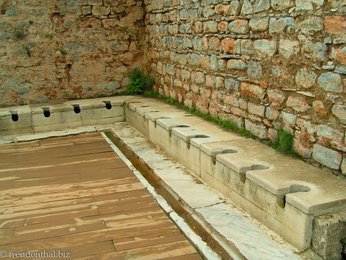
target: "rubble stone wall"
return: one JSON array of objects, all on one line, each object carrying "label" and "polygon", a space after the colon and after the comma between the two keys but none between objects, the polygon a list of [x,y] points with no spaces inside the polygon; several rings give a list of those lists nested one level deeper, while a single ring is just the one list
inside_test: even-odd
[{"label": "rubble stone wall", "polygon": [[221,118],[230,120],[253,133],[257,137],[264,140],[276,140],[278,129],[284,129],[294,135],[294,150],[312,163],[319,164],[333,170],[337,174],[341,172],[346,175],[346,147],[345,143],[346,103],[346,2],[342,0],[190,0],[146,0],[146,34],[148,46],[146,50],[146,57],[157,82],[156,86],[160,93],[178,100],[188,106]]},{"label": "rubble stone wall", "polygon": [[118,92],[126,86],[126,77],[132,68],[142,66],[143,56],[144,28],[143,15],[144,17],[143,1],[133,0],[24,0],[17,1],[8,0],[0,0],[0,106],[6,106],[35,103],[52,102],[60,102],[65,99],[85,98],[112,95]]}]

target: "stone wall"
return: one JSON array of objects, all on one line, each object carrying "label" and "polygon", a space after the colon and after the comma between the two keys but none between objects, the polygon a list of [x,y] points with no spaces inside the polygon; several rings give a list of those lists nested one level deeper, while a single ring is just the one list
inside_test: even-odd
[{"label": "stone wall", "polygon": [[6,106],[32,103],[53,102],[59,102],[65,99],[95,97],[115,94],[126,85],[126,77],[131,69],[142,65],[143,57],[144,28],[143,17],[144,13],[142,0],[23,0],[18,1],[8,0],[0,0],[0,106]]},{"label": "stone wall", "polygon": [[337,174],[341,172],[346,175],[346,148],[345,144],[346,104],[346,2],[341,0],[203,0],[155,0],[145,1],[147,14],[145,18],[148,47],[146,55],[157,81],[156,85],[161,94],[175,98],[186,105],[225,119],[229,119],[239,126],[244,127],[260,139],[273,141],[277,136],[277,130],[283,128],[294,135],[294,149],[308,161],[325,166]]}]

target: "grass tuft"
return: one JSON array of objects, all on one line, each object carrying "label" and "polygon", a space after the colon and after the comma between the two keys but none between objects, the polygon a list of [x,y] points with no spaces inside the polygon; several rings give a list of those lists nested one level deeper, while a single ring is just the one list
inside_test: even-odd
[{"label": "grass tuft", "polygon": [[[242,136],[249,138],[256,139],[256,137],[252,133],[247,130],[243,128],[238,126],[231,121],[212,116],[212,115],[204,113],[200,111],[195,108],[191,108],[186,106],[182,103],[176,100],[171,97],[166,97],[154,91],[145,91],[143,96],[159,99],[170,104],[182,109],[191,114],[195,115],[215,124],[221,127],[226,130],[235,132]],[[278,132],[278,140],[275,142],[264,142],[272,147],[278,151],[291,156],[301,158],[293,149],[293,139],[294,139],[293,135],[286,131],[281,128]]]},{"label": "grass tuft", "polygon": [[142,94],[146,91],[150,90],[154,84],[154,78],[150,75],[144,73],[137,68],[135,68],[135,69],[131,71],[128,78],[129,78],[129,83],[127,89],[125,90],[125,94],[130,95],[137,95]]},{"label": "grass tuft", "polygon": [[184,110],[189,113],[202,118],[207,121],[214,123],[226,130],[235,132],[241,135],[242,136],[251,138],[255,138],[255,136],[250,132],[243,128],[239,127],[232,122],[231,121],[222,119],[200,111],[195,108],[191,108],[186,106],[182,103],[176,100],[171,97],[166,97],[156,92],[152,91],[146,91],[143,96],[159,99]]},{"label": "grass tuft", "polygon": [[277,141],[271,144],[273,148],[277,150],[278,151],[283,152],[283,153],[292,155],[297,156],[297,155],[293,150],[293,142],[294,136],[288,132],[282,129],[278,130],[278,137]]}]

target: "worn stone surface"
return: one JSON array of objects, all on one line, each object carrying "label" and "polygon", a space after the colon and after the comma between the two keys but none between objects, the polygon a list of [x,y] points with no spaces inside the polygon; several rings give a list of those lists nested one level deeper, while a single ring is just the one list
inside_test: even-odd
[{"label": "worn stone surface", "polygon": [[320,87],[326,91],[337,92],[342,92],[343,90],[343,86],[341,77],[339,74],[330,72],[326,72],[326,73],[321,74],[319,78],[318,79],[318,83],[319,87]]},{"label": "worn stone surface", "polygon": [[346,105],[334,105],[332,109],[332,113],[339,119],[341,123],[346,124]]},{"label": "worn stone surface", "polygon": [[328,215],[317,217],[314,221],[313,235],[312,246],[315,251],[321,256],[325,259],[333,259],[337,260],[342,258],[341,253],[342,246],[340,240],[346,236],[346,224],[342,221],[341,217],[336,214],[334,215]]},{"label": "worn stone surface", "polygon": [[263,73],[262,67],[260,63],[251,60],[251,61],[248,62],[248,66],[247,71],[248,76],[253,79],[258,79],[262,77]]},{"label": "worn stone surface", "polygon": [[252,18],[249,23],[250,28],[254,31],[264,31],[268,29],[269,23],[269,18],[265,17],[263,18]]},{"label": "worn stone surface", "polygon": [[[228,137],[229,132],[224,132],[209,123],[198,121],[193,117],[182,117],[178,114],[174,117],[173,112],[178,112],[177,108],[165,109],[164,114],[172,115],[171,119],[160,121],[159,126],[166,125],[166,127],[151,127],[156,134],[148,138],[157,142],[158,136],[167,141],[159,143],[160,147],[175,158],[180,156],[180,162],[193,173],[200,177],[210,185],[236,201],[236,203],[255,216],[296,246],[301,250],[309,249],[312,235],[318,236],[313,239],[326,237],[316,232],[312,233],[313,216],[319,216],[345,207],[344,180],[293,158],[285,156],[264,145],[252,140],[236,138],[233,134]],[[204,207],[200,204],[185,190],[185,186],[181,181],[187,179],[183,177],[175,178],[165,170],[161,170],[162,174],[173,180],[179,179],[179,183],[172,184],[181,195],[193,205]],[[134,134],[127,134],[128,141],[133,143],[133,147],[151,160],[151,156],[140,147]],[[131,104],[133,113],[127,113],[128,119],[135,118],[135,113],[142,113],[144,102]],[[249,101],[248,110],[252,113],[263,114],[263,108]],[[169,137],[168,128],[170,124],[176,125],[185,124],[191,127],[173,129],[171,137]],[[202,133],[209,138],[191,138],[189,152],[186,146],[189,137]],[[284,195],[286,199],[284,210],[279,204],[277,199]],[[222,211],[217,210],[218,206],[212,205],[210,212],[218,212],[215,216],[223,216]],[[160,108],[159,101],[147,107],[148,111]],[[142,132],[146,127],[141,118],[136,127]],[[320,126],[317,133],[327,132],[331,131]],[[251,130],[251,122],[245,121],[246,128]],[[149,118],[149,126],[153,119],[146,113],[143,118]],[[198,164],[197,168],[191,169],[191,164]],[[201,200],[202,202],[209,201],[212,197]],[[304,122],[299,121],[299,125],[303,128]],[[122,135],[120,130],[115,130],[117,134]],[[183,156],[176,155],[184,151]],[[310,127],[305,121],[305,128]],[[165,162],[160,158],[160,165]],[[198,195],[199,192],[188,191]],[[224,226],[231,227],[230,222]],[[241,107],[239,99],[237,106]],[[235,99],[229,103],[236,103]]]},{"label": "worn stone surface", "polygon": [[273,34],[276,33],[281,33],[290,29],[294,24],[294,19],[291,17],[284,17],[282,18],[271,18],[269,22],[269,33]]},{"label": "worn stone surface", "polygon": [[301,44],[297,41],[285,40],[280,40],[279,45],[279,53],[285,57],[288,58],[293,55],[295,55],[299,53],[300,49],[299,44]]},{"label": "worn stone surface", "polygon": [[260,125],[252,122],[248,120],[245,120],[245,129],[249,131],[255,135],[262,139],[267,139],[268,135],[268,130],[266,126],[264,125]]},{"label": "worn stone surface", "polygon": [[319,144],[315,144],[313,148],[313,158],[317,161],[326,166],[333,169],[340,169],[342,158],[341,154],[333,150],[327,148]]},{"label": "worn stone surface", "polygon": [[313,71],[308,71],[307,68],[301,68],[296,75],[295,80],[298,86],[305,88],[309,88],[313,86],[314,86],[317,76]]},{"label": "worn stone surface", "polygon": [[67,99],[83,98],[114,95],[125,88],[127,84],[126,79],[130,71],[135,67],[141,67],[143,59],[143,37],[144,27],[143,20],[144,10],[140,5],[140,1],[96,1],[0,1],[1,16],[0,29],[0,106],[4,106],[33,103],[58,102]]},{"label": "worn stone surface", "polygon": [[[183,167],[165,155],[160,153],[144,136],[140,135],[137,131],[125,124],[120,124],[113,127],[114,134],[120,138],[125,145],[147,164],[168,192],[182,203],[183,207],[189,211],[191,216],[195,219],[214,237],[220,238],[224,241],[223,246],[226,250],[231,249],[231,258],[238,259],[244,258],[251,259],[277,259],[278,257],[284,259],[301,259],[294,252],[293,248],[287,246],[286,242],[279,240],[277,235],[266,229],[258,222],[241,211],[217,192],[196,181]],[[256,239],[258,244],[253,244],[250,240]]]},{"label": "worn stone surface", "polygon": [[341,166],[341,170],[343,175],[346,175],[346,158],[343,158],[342,165]]},{"label": "worn stone surface", "polygon": [[248,21],[246,20],[235,20],[230,23],[229,23],[228,27],[229,31],[234,33],[241,34],[245,34],[249,32],[249,28]]},{"label": "worn stone surface", "polygon": [[270,1],[268,0],[256,0],[253,7],[253,10],[255,13],[267,10],[270,8]]},{"label": "worn stone surface", "polygon": [[262,57],[271,57],[275,54],[277,46],[275,41],[265,40],[256,40],[254,43],[254,48],[257,52],[258,55]]},{"label": "worn stone surface", "polygon": [[228,60],[227,64],[227,68],[230,69],[243,70],[247,68],[247,64],[244,61],[235,59],[232,59]]},{"label": "worn stone surface", "polygon": [[319,8],[323,5],[324,1],[325,0],[296,0],[296,9],[298,10],[313,11],[315,5],[315,8]]},{"label": "worn stone surface", "polygon": [[299,97],[289,96],[289,97],[287,101],[287,106],[291,107],[293,109],[298,112],[305,112],[309,110],[310,106],[305,98],[301,97]]}]

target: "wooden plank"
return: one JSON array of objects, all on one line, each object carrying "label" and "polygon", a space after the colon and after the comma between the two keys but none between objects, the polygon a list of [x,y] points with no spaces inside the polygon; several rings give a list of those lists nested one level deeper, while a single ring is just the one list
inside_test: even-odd
[{"label": "wooden plank", "polygon": [[[87,217],[99,215],[99,211],[95,208],[89,209],[90,208],[82,210],[80,209],[76,211],[62,212],[57,212],[53,214],[40,215],[36,216],[30,216],[29,218],[25,218],[11,219],[0,222],[0,228],[13,228],[36,224],[39,223],[44,223],[48,222],[53,223],[61,219],[70,219]],[[1,245],[1,240],[0,243]]]},{"label": "wooden plank", "polygon": [[91,256],[95,256],[112,252],[114,252],[115,249],[113,243],[109,240],[110,241],[105,241],[87,244],[83,244],[81,245],[64,248],[64,250],[70,254],[70,258],[68,259],[74,259],[78,258]]},{"label": "wooden plank", "polygon": [[61,175],[59,171],[57,175],[53,175],[51,171],[49,175],[45,175],[41,173],[35,176],[26,174],[23,176],[14,176],[16,175],[5,177],[4,175],[0,180],[0,190],[16,189],[33,188],[44,185],[46,187],[50,185],[59,184],[66,184],[66,179],[71,183],[79,184],[82,177],[84,182],[96,181],[100,179],[122,179],[131,176],[129,168],[117,168],[115,169],[104,169],[103,173],[99,175],[95,175],[95,171],[89,169],[83,172],[80,172],[76,170],[71,171]]},{"label": "wooden plank", "polygon": [[99,134],[92,133],[78,136],[69,136],[24,143],[5,145],[0,145],[0,249],[8,251],[25,252],[31,250],[59,250],[69,252],[73,258],[100,259],[157,259],[173,257],[185,259],[200,259],[197,252],[186,239],[180,230],[176,227],[130,170],[118,157]]},{"label": "wooden plank", "polygon": [[[46,202],[59,201],[63,200],[80,198],[105,194],[120,193],[126,191],[143,189],[143,185],[139,182],[133,183],[134,182],[118,184],[120,183],[115,180],[108,181],[111,185],[104,184],[108,182],[106,180],[100,180],[99,183],[95,182],[95,188],[89,188],[93,183],[91,182],[81,183],[76,187],[72,185],[67,184],[50,187],[42,187],[39,189],[34,189],[37,193],[30,194],[30,190],[23,189],[20,194],[15,193],[18,190],[6,190],[6,192],[0,193],[0,199],[1,197],[0,206],[12,205],[10,203],[14,201],[19,201],[17,205],[21,205],[25,204]],[[0,219],[4,219],[2,218],[5,217],[0,215]]]},{"label": "wooden plank", "polygon": [[163,260],[163,259],[166,260],[201,260],[202,258],[198,253],[194,253],[194,254],[183,255],[179,256],[170,257],[160,258]]},{"label": "wooden plank", "polygon": [[4,242],[0,241],[1,249],[6,250],[11,250],[11,248],[15,248],[19,251],[23,251],[30,250],[30,248],[37,248],[37,247],[49,249],[59,248],[63,249],[68,247],[72,245],[85,244],[110,240],[119,239],[123,237],[143,235],[153,233],[161,232],[160,229],[164,229],[168,232],[171,232],[177,228],[173,226],[167,227],[169,223],[168,221],[164,221],[160,222],[154,222],[150,224],[137,227],[126,228],[122,227],[106,228],[100,228],[93,230],[94,226],[91,226],[91,230],[85,232],[81,232],[75,231],[70,234],[58,235],[46,238],[33,237],[30,239],[23,241],[16,241],[13,239],[4,240]]},{"label": "wooden plank", "polygon": [[4,206],[0,206],[0,214],[7,214],[11,213],[11,214],[19,212],[27,211],[31,211],[39,209],[47,209],[56,207],[60,207],[79,204],[84,204],[95,205],[99,207],[106,207],[114,204],[120,202],[126,203],[126,201],[135,198],[139,198],[143,196],[149,196],[145,188],[137,190],[132,190],[123,192],[104,194],[79,198],[68,199],[64,200],[45,201],[40,203],[36,202],[30,204],[24,203],[17,203],[10,206],[6,205]]},{"label": "wooden plank", "polygon": [[188,241],[181,241],[177,242],[165,244],[162,244],[148,247],[138,248],[130,250],[125,251],[115,252],[93,256],[85,257],[80,259],[87,260],[98,259],[96,260],[119,259],[129,259],[134,260],[136,259],[145,260],[162,259],[170,257],[176,257],[191,254],[196,252],[194,248],[190,245]]},{"label": "wooden plank", "polygon": [[179,230],[173,230],[172,232],[168,233],[167,233],[165,229],[161,229],[161,233],[150,234],[146,234],[133,237],[134,236],[126,237],[125,237],[121,239],[117,239],[113,240],[114,246],[115,244],[116,251],[121,251],[150,246],[162,244],[165,244],[173,242],[182,241],[186,240],[186,239],[181,233]]},{"label": "wooden plank", "polygon": [[[50,238],[58,237],[82,232],[98,230],[106,228],[105,223],[99,220],[98,222],[92,223],[85,223],[81,224],[79,223],[60,225],[53,225],[48,228],[46,227],[40,228],[39,225],[32,225],[24,231],[16,229],[14,236],[9,236],[1,239],[2,248],[5,245],[12,244],[7,248],[23,249],[21,246],[25,243],[22,242],[30,241],[41,240],[41,239],[46,240]],[[26,249],[30,248],[25,248]]]}]

